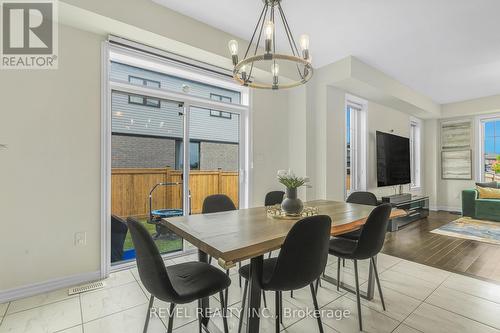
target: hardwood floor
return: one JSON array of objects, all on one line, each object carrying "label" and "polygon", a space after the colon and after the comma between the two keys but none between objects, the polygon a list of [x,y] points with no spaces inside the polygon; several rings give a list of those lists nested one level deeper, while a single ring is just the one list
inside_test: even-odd
[{"label": "hardwood floor", "polygon": [[481,242],[434,234],[429,232],[460,217],[459,215],[441,211],[439,212],[431,212],[428,218],[415,222],[396,232],[387,234],[386,241],[382,252],[391,255],[415,262],[462,274],[479,278],[500,284],[500,246]]}]

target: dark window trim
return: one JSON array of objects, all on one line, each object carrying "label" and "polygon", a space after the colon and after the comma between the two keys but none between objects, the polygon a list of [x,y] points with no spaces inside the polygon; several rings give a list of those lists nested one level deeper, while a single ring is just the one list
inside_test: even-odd
[{"label": "dark window trim", "polygon": [[[210,110],[210,114],[208,114],[212,117],[227,119],[232,119],[232,113],[223,111],[215,110]],[[217,114],[212,114],[214,113],[219,113]],[[228,116],[224,115],[227,114]]]},{"label": "dark window trim", "polygon": [[[131,104],[144,106],[148,107],[159,108],[161,107],[161,100],[157,98],[150,97],[138,95],[130,94],[128,94],[128,103]],[[131,98],[132,96],[142,98],[142,103],[136,102],[131,100]],[[157,105],[153,105],[147,104],[148,99],[158,101],[158,103]]]},{"label": "dark window trim", "polygon": [[[229,99],[229,103],[232,103],[232,97],[222,95],[214,93],[210,93],[210,99],[217,100],[223,102],[223,98],[225,99]],[[213,97],[217,97],[219,99],[214,99]]]},{"label": "dark window trim", "polygon": [[161,82],[159,81],[148,79],[132,75],[129,75],[128,78],[129,83],[131,83],[131,79],[135,79],[142,80],[143,82],[143,84],[141,85],[149,87],[147,84],[149,82],[153,83],[158,84],[158,87],[156,88],[161,88]]}]

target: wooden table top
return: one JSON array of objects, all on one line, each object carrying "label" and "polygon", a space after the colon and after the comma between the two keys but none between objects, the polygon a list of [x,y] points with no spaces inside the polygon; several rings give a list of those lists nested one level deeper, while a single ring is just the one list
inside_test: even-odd
[{"label": "wooden table top", "polygon": [[[265,207],[256,207],[258,208],[243,209],[225,212],[184,216],[168,218],[164,218],[161,223],[178,235],[212,257],[219,259],[219,263],[226,268],[231,267],[237,262],[267,253],[280,248],[291,227],[300,219],[289,220],[275,219],[267,216],[267,211]],[[332,219],[332,235],[338,235],[359,229],[365,222],[367,217],[375,207],[334,201],[318,200],[304,203],[308,206],[318,207],[320,215],[329,215]],[[392,210],[391,218],[406,215],[403,210]]]}]

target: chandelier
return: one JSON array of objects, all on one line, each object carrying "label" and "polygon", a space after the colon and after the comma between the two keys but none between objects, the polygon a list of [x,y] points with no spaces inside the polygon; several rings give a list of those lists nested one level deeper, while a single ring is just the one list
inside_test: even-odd
[{"label": "chandelier", "polygon": [[[281,0],[263,0],[264,4],[263,8],[249,44],[246,50],[243,60],[239,61],[238,54],[238,43],[234,40],[229,41],[228,46],[232,57],[233,67],[233,77],[239,84],[253,88],[266,89],[279,89],[295,87],[306,83],[313,76],[313,71],[309,49],[309,36],[304,34],[300,36],[299,41],[301,52],[298,48],[281,5]],[[277,53],[276,36],[276,18],[282,23],[291,53],[287,54]],[[254,67],[258,63],[267,63],[273,78],[267,81],[256,81],[252,74]],[[291,78],[283,79],[280,75],[280,64],[285,65],[293,70],[295,78]],[[259,47],[262,38],[263,42],[264,53],[260,53]],[[292,71],[288,71],[287,76],[292,75]],[[250,53],[253,48],[253,54]]]}]

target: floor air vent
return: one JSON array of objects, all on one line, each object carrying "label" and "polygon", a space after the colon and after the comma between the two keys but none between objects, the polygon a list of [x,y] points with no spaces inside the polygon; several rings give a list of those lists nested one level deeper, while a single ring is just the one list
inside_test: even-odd
[{"label": "floor air vent", "polygon": [[104,287],[105,283],[102,281],[99,281],[91,283],[75,287],[69,289],[68,294],[71,295],[87,292],[99,289]]}]

